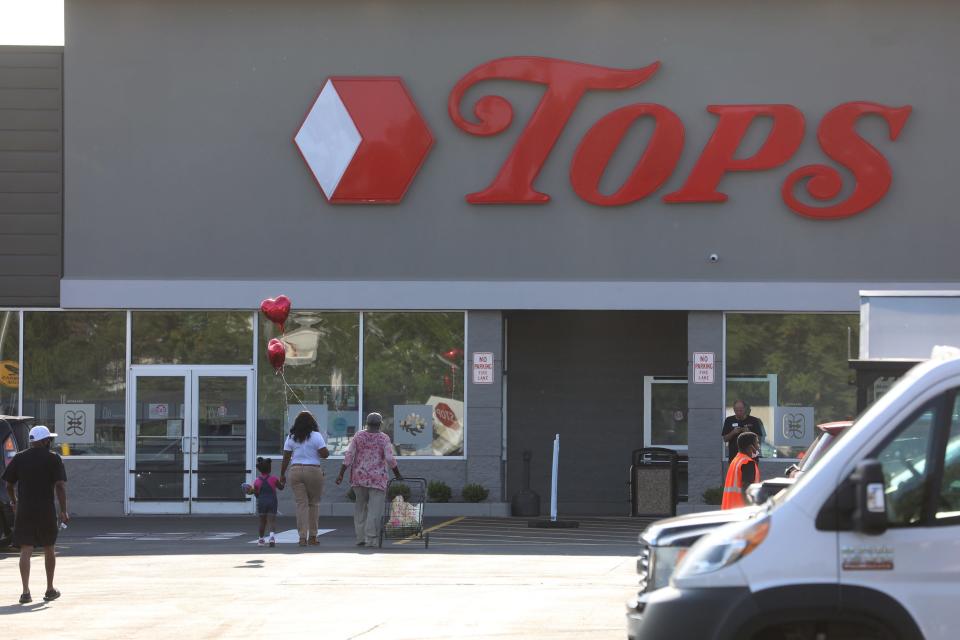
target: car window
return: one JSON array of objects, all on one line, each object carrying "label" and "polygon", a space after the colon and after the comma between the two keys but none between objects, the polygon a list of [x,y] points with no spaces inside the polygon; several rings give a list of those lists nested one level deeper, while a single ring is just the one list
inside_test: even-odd
[{"label": "car window", "polygon": [[808,452],[800,466],[800,470],[806,473],[816,465],[824,456],[850,429],[848,428],[842,430],[836,435],[825,432],[814,443],[808,450]]},{"label": "car window", "polygon": [[892,441],[882,448],[876,457],[882,464],[885,482],[886,504],[888,522],[891,527],[904,526],[920,523],[923,517],[923,511],[928,475],[927,461],[936,425],[936,406],[932,404],[901,426]]},{"label": "car window", "polygon": [[943,473],[935,517],[938,521],[946,519],[960,518],[960,395],[958,395],[953,403],[950,425],[950,430],[947,443],[943,468]]},{"label": "car window", "polygon": [[798,470],[802,471],[806,470],[814,464],[821,448],[826,445],[831,436],[825,432],[820,432],[801,457],[801,461],[798,466]]}]

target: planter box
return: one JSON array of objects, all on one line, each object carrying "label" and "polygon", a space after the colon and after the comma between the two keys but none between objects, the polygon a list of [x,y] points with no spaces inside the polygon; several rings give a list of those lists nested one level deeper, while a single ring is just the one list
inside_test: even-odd
[{"label": "planter box", "polygon": [[428,502],[425,506],[425,515],[429,517],[444,516],[505,517],[510,517],[510,504],[502,502],[491,502],[469,503],[456,502],[442,503],[434,503]]}]

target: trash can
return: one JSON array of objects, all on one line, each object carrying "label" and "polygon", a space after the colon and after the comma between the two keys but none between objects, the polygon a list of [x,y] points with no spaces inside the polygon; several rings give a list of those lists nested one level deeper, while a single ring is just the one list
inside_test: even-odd
[{"label": "trash can", "polygon": [[664,448],[648,447],[632,451],[632,462],[630,470],[631,515],[635,517],[667,517],[676,515],[676,507],[678,500],[678,473],[679,455],[676,451]]}]

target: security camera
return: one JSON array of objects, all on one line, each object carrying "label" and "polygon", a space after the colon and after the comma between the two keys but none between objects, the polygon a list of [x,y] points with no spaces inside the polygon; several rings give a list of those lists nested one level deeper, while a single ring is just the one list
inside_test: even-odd
[{"label": "security camera", "polygon": [[708,258],[711,263],[715,263],[719,262],[720,258],[718,254],[716,253],[711,253]]}]

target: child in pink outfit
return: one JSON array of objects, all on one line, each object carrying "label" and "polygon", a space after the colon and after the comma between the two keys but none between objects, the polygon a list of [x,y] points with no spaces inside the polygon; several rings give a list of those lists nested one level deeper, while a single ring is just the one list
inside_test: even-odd
[{"label": "child in pink outfit", "polygon": [[257,511],[259,518],[259,535],[258,546],[266,545],[265,536],[266,531],[270,531],[269,546],[274,547],[276,543],[274,531],[275,519],[278,509],[278,502],[277,491],[284,489],[284,484],[275,476],[271,474],[272,462],[269,458],[258,457],[256,467],[259,473],[253,485],[245,485],[248,489],[248,493],[256,495]]}]

